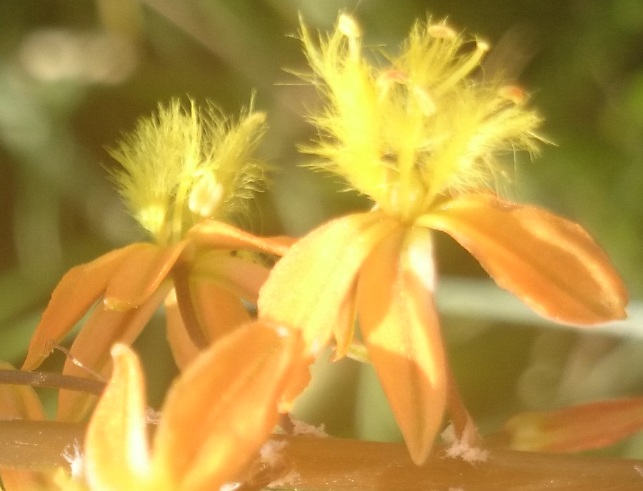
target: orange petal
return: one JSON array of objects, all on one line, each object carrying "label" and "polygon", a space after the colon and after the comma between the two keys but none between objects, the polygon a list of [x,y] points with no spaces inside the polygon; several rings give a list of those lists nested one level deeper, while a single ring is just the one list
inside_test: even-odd
[{"label": "orange petal", "polygon": [[113,361],[113,374],[90,420],[85,441],[85,453],[84,468],[87,481],[91,488],[104,490],[113,489],[146,489],[143,484],[150,479],[150,466],[145,417],[144,381],[139,361],[135,354],[125,345],[117,344],[111,350]]},{"label": "orange petal", "polygon": [[256,303],[259,291],[268,277],[270,270],[262,265],[240,257],[234,257],[222,252],[218,251],[212,253],[198,254],[191,264],[190,278],[194,280],[206,280],[219,285],[243,299]]},{"label": "orange petal", "polygon": [[275,329],[257,321],[236,330],[207,349],[187,368],[169,391],[163,410],[163,416],[156,435],[154,454],[154,467],[170,475],[170,481],[181,483],[175,488],[196,491],[218,489],[223,483],[234,478],[254,456],[278,421],[278,405],[283,393],[300,374],[303,346],[299,332],[280,328]]},{"label": "orange petal", "polygon": [[183,241],[172,246],[163,247],[153,244],[144,244],[134,253],[130,254],[114,273],[110,280],[105,293],[104,304],[107,309],[117,311],[123,311],[138,307],[144,303],[167,277],[179,257],[190,241]]},{"label": "orange petal", "polygon": [[32,370],[38,367],[51,351],[51,343],[60,341],[86,313],[104,292],[106,287],[114,272],[125,259],[145,247],[145,244],[133,244],[126,247],[112,251],[88,263],[74,267],[65,274],[52,293],[51,299],[31,339],[27,355],[22,367],[26,370]]},{"label": "orange petal", "polygon": [[285,254],[296,239],[282,236],[276,237],[259,237],[222,222],[211,220],[199,223],[188,232],[187,237],[193,239],[199,248],[230,249],[228,250],[243,249],[255,250],[281,256]]},{"label": "orange petal", "polygon": [[[214,342],[235,328],[250,321],[251,317],[241,301],[237,296],[209,281],[191,281],[190,286],[192,302],[199,322],[199,326],[203,331],[206,339],[210,342]],[[168,338],[173,355],[178,367],[183,369],[192,362],[200,351],[191,339],[180,312],[175,295],[170,295],[166,300],[165,305],[168,329]]]},{"label": "orange petal", "polygon": [[296,327],[304,330],[304,338],[309,350],[316,351],[327,343],[334,329],[345,333],[352,329],[354,319],[348,319],[347,313],[351,300],[349,296],[353,290],[357,274],[363,262],[374,246],[384,237],[398,227],[399,223],[378,212],[370,212],[350,215],[333,220],[318,228],[293,245],[289,252],[275,266],[261,291],[258,304],[260,315],[278,323]]},{"label": "orange petal", "polygon": [[360,324],[371,361],[375,367],[413,460],[418,465],[423,463],[429,454],[443,418],[447,392],[445,359],[438,319],[433,300],[433,261],[430,232],[422,229],[413,229],[408,232],[401,230],[378,244],[365,262],[358,280],[358,311]]},{"label": "orange petal", "polygon": [[2,480],[2,489],[5,491],[43,490],[58,489],[53,486],[52,475],[50,472],[42,472],[0,469],[0,477]]},{"label": "orange petal", "polygon": [[193,342],[188,333],[184,323],[179,309],[175,292],[172,290],[167,296],[164,302],[164,307],[167,326],[167,336],[174,360],[178,367],[182,370],[195,359],[200,350],[196,346]]},{"label": "orange petal", "polygon": [[[105,376],[109,373],[109,350],[116,343],[131,344],[138,336],[150,318],[171,289],[171,283],[164,283],[140,308],[122,312],[110,311],[98,306],[84,325],[72,345],[70,351],[71,355],[85,366]],[[61,390],[59,394],[57,419],[64,421],[77,421],[82,418],[94,400],[94,396],[77,391]],[[63,371],[64,374],[82,377],[91,377],[86,368],[78,366],[70,359],[66,361]]]},{"label": "orange petal", "polygon": [[500,286],[514,293],[540,314],[559,322],[580,325],[590,325],[626,317],[627,293],[621,279],[604,252],[584,229],[577,224],[535,207],[512,204],[488,195],[473,195],[455,198],[418,220],[418,224],[446,232],[453,237],[476,258]]},{"label": "orange petal", "polygon": [[547,412],[533,412],[523,413],[513,417],[505,424],[505,431],[510,434],[511,447],[517,450],[555,452],[571,452],[584,451],[608,446],[643,429],[643,398],[639,397],[590,403]]},{"label": "orange petal", "polygon": [[237,296],[216,284],[208,281],[192,281],[192,294],[194,306],[201,325],[207,337],[211,342],[215,342],[233,329],[250,321],[250,316],[243,304]]}]

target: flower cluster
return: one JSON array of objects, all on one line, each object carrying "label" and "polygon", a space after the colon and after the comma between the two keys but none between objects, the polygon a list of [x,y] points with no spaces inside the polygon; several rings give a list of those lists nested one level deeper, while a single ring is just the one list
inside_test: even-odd
[{"label": "flower cluster", "polygon": [[[605,253],[581,226],[536,207],[509,202],[496,192],[504,175],[503,154],[535,150],[540,119],[521,90],[485,78],[479,64],[490,46],[455,31],[445,23],[417,23],[399,52],[363,53],[361,29],[351,17],[341,14],[334,32],[316,39],[302,23],[301,39],[312,73],[303,75],[318,88],[325,105],[309,117],[318,130],[317,140],[301,148],[316,157],[314,167],[342,177],[350,188],[372,199],[373,209],[332,219],[298,240],[256,237],[227,223],[260,186],[264,167],[251,157],[264,128],[265,115],[249,111],[233,123],[211,108],[204,112],[173,102],[145,121],[111,153],[123,166],[112,175],[133,216],[148,231],[152,241],[129,245],[69,271],[57,286],[33,336],[23,369],[35,369],[59,340],[91,309],[71,348],[71,355],[111,379],[92,414],[85,442],[84,470],[79,489],[216,489],[242,471],[308,380],[308,365],[324,346],[334,346],[336,360],[352,349],[357,319],[369,361],[374,365],[414,462],[421,465],[427,458],[448,409],[459,437],[474,438],[470,420],[462,405],[449,370],[433,294],[438,286],[433,255],[434,233],[447,232],[475,257],[498,285],[514,293],[542,315],[567,324],[590,325],[624,317],[628,294]],[[165,305],[169,342],[182,373],[168,394],[152,448],[146,437],[142,372],[135,354],[128,347],[160,304]],[[61,390],[58,419],[80,419],[93,402],[81,395]],[[236,254],[239,249],[283,256],[272,269],[251,255]],[[242,301],[257,303],[259,317],[252,319]],[[70,359],[63,373],[85,375]]]}]

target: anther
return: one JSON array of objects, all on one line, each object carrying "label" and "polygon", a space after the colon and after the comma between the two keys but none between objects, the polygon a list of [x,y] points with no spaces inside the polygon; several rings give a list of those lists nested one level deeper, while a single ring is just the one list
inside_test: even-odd
[{"label": "anther", "polygon": [[456,32],[448,26],[444,24],[436,24],[428,26],[428,34],[432,37],[436,39],[451,40],[456,38],[457,36]]},{"label": "anther", "polygon": [[338,29],[342,34],[351,39],[357,39],[362,37],[362,30],[358,23],[356,22],[354,18],[347,14],[343,13],[339,16],[338,23]]},{"label": "anther", "polygon": [[498,92],[501,97],[508,100],[517,105],[525,102],[527,96],[522,88],[514,85],[509,85],[500,88]]},{"label": "anther", "polygon": [[211,217],[220,204],[222,200],[224,190],[222,185],[215,178],[212,172],[207,172],[198,178],[191,191],[188,202],[188,207],[191,212],[201,217]]}]

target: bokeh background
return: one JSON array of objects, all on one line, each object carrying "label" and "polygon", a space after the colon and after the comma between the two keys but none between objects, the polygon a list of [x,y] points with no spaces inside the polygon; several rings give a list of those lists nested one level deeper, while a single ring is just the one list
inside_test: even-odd
[{"label": "bokeh background", "polygon": [[[514,176],[512,198],[541,205],[582,223],[599,239],[623,274],[633,299],[631,320],[611,331],[560,329],[538,320],[496,289],[478,265],[448,238],[438,237],[438,258],[442,277],[440,301],[450,356],[465,399],[483,431],[494,432],[511,413],[603,398],[643,393],[643,320],[636,300],[642,297],[643,185],[643,3],[638,0],[583,1],[483,0],[474,1],[436,0],[306,0],[0,0],[0,358],[20,365],[31,333],[54,285],[66,269],[143,237],[124,209],[106,174],[114,164],[105,150],[162,102],[187,95],[199,102],[210,100],[233,115],[256,94],[256,108],[268,112],[270,130],[260,153],[274,168],[271,190],[258,197],[249,226],[256,232],[300,235],[332,216],[369,207],[363,198],[344,192],[336,180],[298,166],[308,160],[295,150],[312,135],[304,114],[318,103],[316,92],[289,72],[306,69],[296,36],[299,14],[315,29],[330,30],[339,10],[353,12],[365,29],[367,45],[396,47],[416,19],[447,17],[453,26],[483,37],[496,47],[484,65],[488,72],[500,70],[525,87],[546,119],[542,134],[549,142],[534,161],[522,157],[506,163]],[[347,359],[331,366],[322,362],[315,367],[315,382],[298,406],[296,415],[336,435],[383,440],[400,438],[371,368]],[[137,344],[147,363],[152,401],[158,405],[175,369],[169,357],[159,313]],[[634,438],[609,450],[617,455],[643,457],[643,438]],[[57,369],[64,355],[55,353],[44,369]]]}]

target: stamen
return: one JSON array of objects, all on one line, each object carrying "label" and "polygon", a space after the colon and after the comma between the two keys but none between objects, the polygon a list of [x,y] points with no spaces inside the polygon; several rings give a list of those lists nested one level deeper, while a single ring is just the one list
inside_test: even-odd
[{"label": "stamen", "polygon": [[504,98],[512,102],[517,105],[524,103],[527,98],[526,94],[522,88],[514,85],[510,85],[499,88],[499,95]]},{"label": "stamen", "polygon": [[437,108],[435,103],[433,99],[430,95],[427,90],[419,86],[413,86],[413,92],[417,105],[425,116],[430,116],[436,113]]},{"label": "stamen", "polygon": [[457,36],[456,32],[448,26],[444,24],[436,24],[428,26],[428,31],[429,35],[436,39],[451,40],[456,38]]},{"label": "stamen", "polygon": [[344,35],[349,38],[357,39],[362,37],[362,29],[352,16],[343,13],[339,16],[338,23],[338,30]]},{"label": "stamen", "polygon": [[359,25],[350,15],[344,13],[339,16],[338,23],[338,31],[348,38],[349,50],[354,61],[359,60],[360,48],[360,39],[362,35],[362,31]]},{"label": "stamen", "polygon": [[458,67],[456,64],[454,71],[434,90],[439,93],[443,93],[454,85],[459,81],[463,79],[476,68],[477,68],[485,55],[489,51],[490,46],[487,42],[480,40],[476,40],[476,47],[469,57],[462,62]]},{"label": "stamen", "polygon": [[188,208],[194,214],[204,218],[211,217],[221,203],[223,197],[224,189],[222,185],[216,179],[212,172],[207,172],[198,178],[191,191],[188,202]]}]

